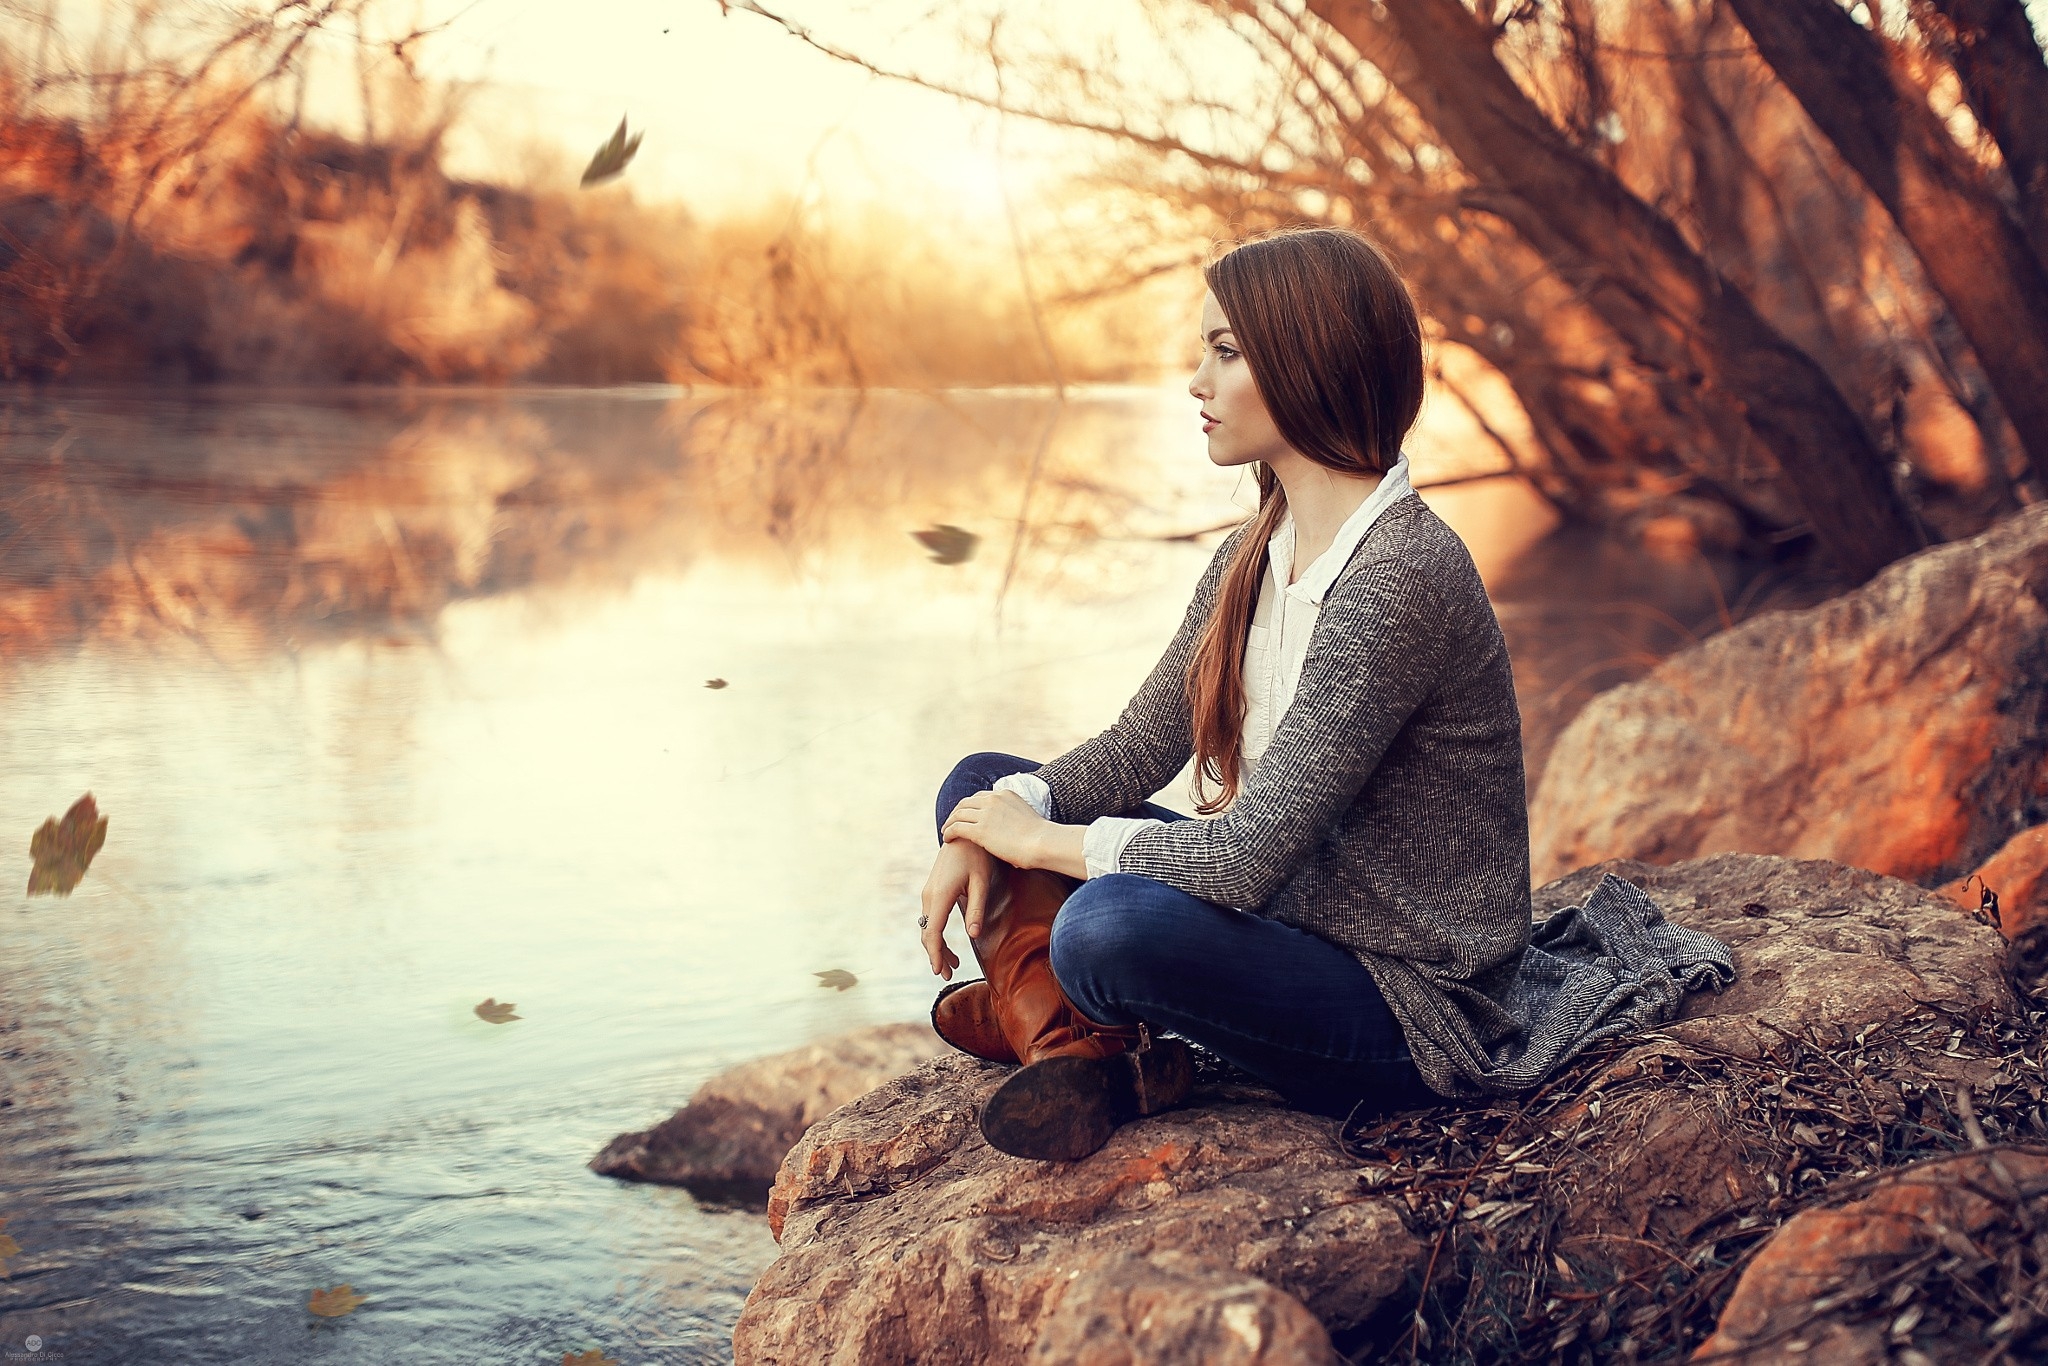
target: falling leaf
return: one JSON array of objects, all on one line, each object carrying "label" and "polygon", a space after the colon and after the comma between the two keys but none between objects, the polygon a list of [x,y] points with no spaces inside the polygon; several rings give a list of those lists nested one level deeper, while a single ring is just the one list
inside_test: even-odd
[{"label": "falling leaf", "polygon": [[944,564],[960,564],[971,558],[980,538],[976,534],[951,524],[939,524],[928,529],[909,533],[932,553],[934,562]]},{"label": "falling leaf", "polygon": [[513,1013],[516,1003],[497,1003],[494,997],[487,997],[483,1002],[474,1007],[474,1014],[492,1024],[501,1024],[511,1020],[524,1018]]},{"label": "falling leaf", "polygon": [[350,1285],[342,1284],[331,1288],[317,1288],[311,1292],[307,1306],[311,1313],[324,1317],[336,1317],[350,1314],[362,1303],[367,1302],[366,1298],[353,1293]]},{"label": "falling leaf", "polygon": [[564,1352],[562,1359],[562,1366],[621,1366],[617,1360],[605,1355],[598,1349],[593,1349],[587,1352],[579,1354]]},{"label": "falling leaf", "polygon": [[814,973],[820,980],[819,987],[835,987],[843,992],[857,984],[857,978],[851,973],[841,969],[832,969]]},{"label": "falling leaf", "polygon": [[706,681],[704,686],[709,689],[722,689],[729,686],[727,680],[720,678],[713,678]]},{"label": "falling leaf", "polygon": [[[0,1231],[0,1277],[9,1275],[6,1266],[7,1259],[20,1255],[22,1250],[12,1237]],[[8,1216],[0,1216],[0,1229],[3,1229],[8,1220]]]},{"label": "falling leaf", "polygon": [[34,833],[30,843],[33,866],[27,888],[28,895],[54,893],[68,896],[81,879],[96,853],[104,843],[108,820],[98,815],[95,803],[89,791],[72,805],[60,821],[49,817]]},{"label": "falling leaf", "polygon": [[622,117],[621,123],[610,138],[597,151],[581,178],[581,184],[586,187],[615,177],[622,173],[634,157],[644,133],[636,133],[628,140],[626,119]]}]

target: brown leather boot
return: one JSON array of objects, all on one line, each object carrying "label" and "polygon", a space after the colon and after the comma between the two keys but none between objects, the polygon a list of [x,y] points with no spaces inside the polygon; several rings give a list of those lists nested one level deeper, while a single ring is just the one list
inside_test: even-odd
[{"label": "brown leather boot", "polygon": [[1020,1061],[1000,1029],[987,979],[948,983],[934,1001],[931,1012],[931,1024],[941,1038],[960,1050],[991,1061],[1014,1064]]},{"label": "brown leather boot", "polygon": [[1141,1022],[1139,1044],[1109,1057],[1054,1054],[1022,1067],[993,1092],[979,1114],[981,1132],[993,1148],[1015,1156],[1043,1160],[1076,1160],[1099,1150],[1121,1123],[1181,1104],[1193,1086],[1193,1060],[1187,1045],[1182,1039],[1153,1037]]},{"label": "brown leather boot", "polygon": [[932,1024],[941,1037],[964,1051],[995,1061],[1028,1063],[1053,1055],[1113,1056],[1139,1041],[1137,1028],[1101,1026],[1083,1020],[1067,1000],[1049,966],[1049,939],[1056,912],[1079,881],[1047,870],[1004,867],[984,914],[981,934],[969,939],[985,979],[947,985],[933,1002]]},{"label": "brown leather boot", "polygon": [[[1004,1034],[995,1012],[989,981],[985,978],[949,983],[939,992],[931,1007],[931,1024],[940,1037],[962,1051],[992,1061],[1015,1064],[1019,1059]],[[988,970],[981,945],[988,944],[991,956],[1001,941],[993,925],[997,916],[1007,909],[1010,868],[998,862],[996,876],[983,911],[984,934],[978,942],[972,935],[969,940],[985,974]]]},{"label": "brown leather boot", "polygon": [[1192,1060],[1182,1040],[1152,1038],[1146,1025],[1112,1026],[1087,1019],[1066,997],[1049,965],[1049,942],[1053,920],[1078,881],[1044,869],[1009,869],[984,919],[982,934],[970,941],[986,976],[982,983],[955,984],[942,991],[933,1008],[933,1026],[954,1045],[982,1057],[1025,1064],[990,1099],[980,1116],[984,1137],[999,1150],[1020,1156],[1070,1160],[1098,1150],[1118,1124],[1184,1100],[1192,1080]]}]

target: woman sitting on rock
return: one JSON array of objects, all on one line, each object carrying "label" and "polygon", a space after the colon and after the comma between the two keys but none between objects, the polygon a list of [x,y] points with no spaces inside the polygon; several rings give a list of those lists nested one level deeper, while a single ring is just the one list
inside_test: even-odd
[{"label": "woman sitting on rock", "polygon": [[[1049,763],[983,752],[958,763],[937,796],[941,850],[923,892],[922,941],[935,973],[949,979],[959,961],[942,936],[957,906],[985,978],[944,987],[932,1009],[937,1032],[967,1053],[1022,1065],[983,1105],[981,1129],[994,1148],[1028,1158],[1076,1159],[1100,1148],[1117,1124],[1186,1099],[1192,1040],[1261,1079],[1299,1107],[1334,1116],[1528,1088],[1592,1039],[1667,1018],[1686,986],[1733,971],[1719,942],[1667,924],[1638,890],[1609,876],[1586,906],[1550,918],[1532,940],[1529,848],[1519,712],[1504,637],[1465,543],[1410,489],[1403,444],[1425,391],[1420,323],[1405,285],[1379,249],[1350,230],[1290,229],[1241,243],[1210,263],[1200,326],[1204,356],[1192,379],[1214,464],[1255,468],[1260,510],[1218,547],[1166,652],[1114,725]],[[1193,756],[1197,820],[1148,802]]]}]

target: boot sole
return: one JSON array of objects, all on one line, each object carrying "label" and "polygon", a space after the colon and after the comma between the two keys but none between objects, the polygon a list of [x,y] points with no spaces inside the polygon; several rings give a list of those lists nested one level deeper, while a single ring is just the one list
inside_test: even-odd
[{"label": "boot sole", "polygon": [[1100,1149],[1118,1125],[1138,1116],[1156,1113],[1186,1099],[1193,1080],[1192,1056],[1179,1039],[1154,1039],[1149,1047],[1102,1059],[1052,1057],[1022,1068],[1003,1083],[981,1108],[980,1129],[991,1146],[1010,1155],[1039,1160],[1076,1160]]}]

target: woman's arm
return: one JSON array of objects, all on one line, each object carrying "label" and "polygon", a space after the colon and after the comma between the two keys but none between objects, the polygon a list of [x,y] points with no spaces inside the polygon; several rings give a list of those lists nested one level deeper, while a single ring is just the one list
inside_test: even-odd
[{"label": "woman's arm", "polygon": [[1137,831],[1119,857],[1119,870],[1146,875],[1218,904],[1257,909],[1278,892],[1351,802],[1404,724],[1441,681],[1461,626],[1448,612],[1424,570],[1411,563],[1389,561],[1362,569],[1360,581],[1322,606],[1293,703],[1231,810],[1211,820],[1170,822]]},{"label": "woman's arm", "polygon": [[1135,808],[1162,788],[1193,754],[1192,728],[1185,688],[1186,668],[1219,594],[1221,576],[1252,523],[1248,522],[1224,539],[1201,578],[1181,624],[1159,661],[1113,725],[1035,771],[1051,791],[1053,820],[1078,825]]}]

